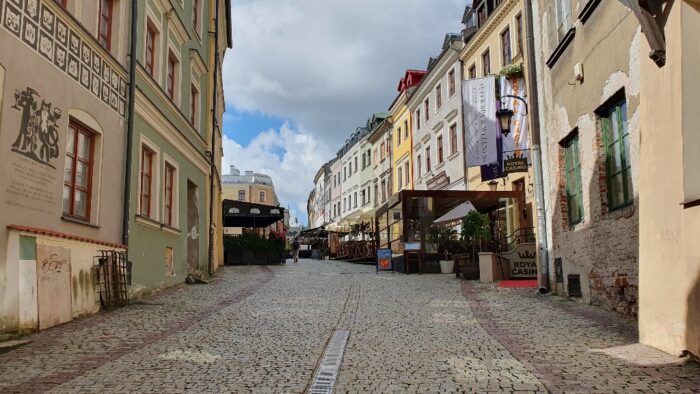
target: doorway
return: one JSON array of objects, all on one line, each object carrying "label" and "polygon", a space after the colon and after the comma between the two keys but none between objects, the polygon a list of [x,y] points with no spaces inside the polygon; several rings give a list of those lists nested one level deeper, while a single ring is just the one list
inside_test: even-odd
[{"label": "doorway", "polygon": [[198,186],[189,180],[188,179],[187,186],[187,240],[187,258],[189,271],[192,272],[199,270],[199,209]]}]

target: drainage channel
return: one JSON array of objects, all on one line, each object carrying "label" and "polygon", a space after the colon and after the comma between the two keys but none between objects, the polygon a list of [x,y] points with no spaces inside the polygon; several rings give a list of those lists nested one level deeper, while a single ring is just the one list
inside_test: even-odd
[{"label": "drainage channel", "polygon": [[307,393],[314,394],[328,394],[332,393],[340,366],[350,333],[348,330],[341,329],[335,331],[333,336],[327,347],[312,384]]}]

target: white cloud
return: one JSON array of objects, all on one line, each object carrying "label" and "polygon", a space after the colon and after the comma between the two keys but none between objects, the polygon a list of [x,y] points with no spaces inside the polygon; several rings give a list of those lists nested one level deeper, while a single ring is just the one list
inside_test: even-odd
[{"label": "white cloud", "polygon": [[306,223],[306,203],[308,195],[313,185],[313,179],[318,169],[331,155],[330,151],[311,136],[298,130],[295,130],[286,122],[278,130],[272,129],[262,132],[244,147],[225,135],[223,139],[224,158],[222,164],[226,174],[230,165],[234,165],[241,171],[252,170],[270,175],[273,179],[280,203],[285,207],[289,206],[292,217],[298,217],[300,222]]},{"label": "white cloud", "polygon": [[[288,125],[277,131],[266,131],[249,146],[243,147],[228,139],[227,159],[245,161],[244,168],[271,173],[277,183],[278,192],[299,208],[305,203],[316,171],[321,164],[328,160],[357,126],[363,125],[372,113],[386,111],[397,93],[396,88],[406,69],[425,69],[429,57],[439,55],[445,34],[462,30],[461,17],[467,2],[462,0],[236,0],[232,9],[233,49],[227,54],[223,75],[227,104],[239,111],[290,119],[300,129],[294,132]],[[282,162],[272,153],[273,149],[292,149],[286,143],[282,145],[273,138],[284,135],[288,142],[307,145],[302,150],[309,157],[288,150]],[[287,166],[300,172],[293,183],[288,177]],[[224,130],[234,138],[238,130]]]}]

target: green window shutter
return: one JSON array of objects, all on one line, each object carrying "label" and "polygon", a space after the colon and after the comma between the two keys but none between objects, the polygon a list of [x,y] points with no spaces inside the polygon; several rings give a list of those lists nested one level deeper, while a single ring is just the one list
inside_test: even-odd
[{"label": "green window shutter", "polygon": [[606,159],[606,173],[608,192],[608,201],[609,209],[613,210],[630,204],[633,200],[633,195],[631,177],[631,166],[629,156],[629,134],[627,124],[627,107],[625,101],[615,105],[609,112],[607,117],[601,119]]},{"label": "green window shutter", "polygon": [[580,169],[580,164],[578,148],[578,137],[571,140],[565,147],[565,160],[566,182],[566,192],[569,224],[574,225],[581,222],[583,217],[582,190],[582,185]]}]

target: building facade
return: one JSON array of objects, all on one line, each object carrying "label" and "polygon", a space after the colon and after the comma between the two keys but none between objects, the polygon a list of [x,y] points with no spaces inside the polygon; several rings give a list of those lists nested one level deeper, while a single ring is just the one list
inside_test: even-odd
[{"label": "building facade", "polygon": [[129,2],[64,2],[28,0],[23,2],[5,1],[0,9],[0,126],[0,193],[3,206],[0,224],[0,332],[43,329],[66,322],[80,315],[97,312],[100,307],[99,294],[93,279],[97,260],[103,250],[126,251],[122,239],[122,189],[125,175],[123,166],[127,120],[127,64],[129,13]]},{"label": "building facade", "polygon": [[537,1],[534,9],[536,46],[539,80],[545,198],[549,202],[546,220],[550,235],[550,282],[557,293],[581,298],[585,302],[629,316],[636,316],[638,308],[639,193],[640,104],[640,47],[642,39],[639,22],[621,2],[588,2],[569,0]]},{"label": "building facade", "polygon": [[339,225],[342,209],[341,203],[342,195],[342,190],[341,186],[342,182],[341,176],[342,166],[342,157],[341,152],[338,152],[330,167],[331,176],[329,180],[330,192],[330,224],[329,228],[334,230],[339,229]]},{"label": "building facade", "polygon": [[393,152],[391,156],[392,164],[393,180],[392,195],[404,189],[413,189],[413,161],[412,148],[413,134],[411,113],[408,109],[407,104],[409,99],[427,72],[418,70],[407,70],[405,76],[400,80],[398,88],[399,93],[389,109],[392,120]]},{"label": "building facade", "polygon": [[358,127],[347,141],[343,149],[344,153],[341,159],[342,177],[341,187],[342,189],[342,199],[341,226],[346,227],[356,223],[361,215],[361,181],[360,162],[362,154],[361,148],[368,135],[368,130],[364,127]]},{"label": "building facade", "polygon": [[383,204],[385,204],[392,194],[392,151],[393,151],[391,134],[392,126],[390,117],[386,114],[375,114],[368,125],[371,131],[368,140],[368,145],[371,145],[371,157],[368,157],[368,166],[372,170],[371,182],[368,186],[369,190],[373,190],[368,201],[373,210]]},{"label": "building facade", "polygon": [[[676,356],[686,351],[700,356],[700,254],[694,246],[700,232],[700,182],[697,177],[700,146],[696,125],[700,123],[700,113],[697,108],[700,79],[696,66],[700,60],[700,48],[697,43],[700,32],[700,2],[683,0],[667,5],[663,11],[669,15],[664,29],[651,21],[648,33],[661,32],[664,38],[661,42],[645,38],[635,50],[641,63],[639,108],[641,137],[645,143],[640,146],[639,172],[639,340]],[[665,63],[660,67],[648,57],[650,53],[662,53]]]},{"label": "building facade", "polygon": [[436,58],[430,60],[427,73],[408,102],[408,110],[412,115],[414,132],[412,139],[414,186],[415,190],[466,190],[464,160],[462,116],[461,68],[459,58],[459,53],[463,46],[462,35],[449,34],[445,37],[441,54]]},{"label": "building facade", "polygon": [[222,176],[222,194],[224,199],[241,201],[271,206],[279,206],[280,202],[277,196],[272,178],[268,175],[251,171],[246,171],[242,174],[233,164],[230,168],[229,175]]}]

